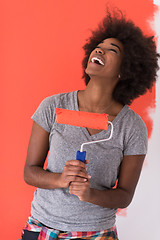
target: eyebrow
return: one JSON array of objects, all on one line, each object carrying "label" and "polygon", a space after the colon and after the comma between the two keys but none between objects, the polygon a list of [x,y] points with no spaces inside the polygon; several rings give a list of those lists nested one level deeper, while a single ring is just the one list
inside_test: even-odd
[{"label": "eyebrow", "polygon": [[121,53],[121,50],[119,46],[113,43],[111,43],[111,45],[117,47]]},{"label": "eyebrow", "polygon": [[[110,43],[111,45],[117,47],[121,53],[121,50],[119,46],[113,43]],[[100,43],[104,43],[104,39],[103,41]]]}]

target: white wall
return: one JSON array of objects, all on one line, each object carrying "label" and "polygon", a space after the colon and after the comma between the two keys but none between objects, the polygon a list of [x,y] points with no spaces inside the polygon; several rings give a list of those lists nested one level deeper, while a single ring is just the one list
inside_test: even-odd
[{"label": "white wall", "polygon": [[[152,135],[149,141],[149,147],[148,152],[144,166],[142,172],[140,179],[133,201],[127,210],[127,217],[119,216],[117,218],[117,226],[120,240],[160,240],[160,235],[159,231],[160,223],[160,70],[158,73],[158,79],[156,85],[156,109],[148,109],[149,113],[153,120],[153,130]],[[158,10],[155,14],[154,20],[151,24],[155,31],[158,38],[158,51],[160,54],[160,0],[154,0],[154,4],[158,5]]]}]

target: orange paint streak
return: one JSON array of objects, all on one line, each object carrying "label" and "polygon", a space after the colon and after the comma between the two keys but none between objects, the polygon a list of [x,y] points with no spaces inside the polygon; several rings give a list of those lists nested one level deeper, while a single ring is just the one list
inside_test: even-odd
[{"label": "orange paint streak", "polygon": [[73,125],[71,126],[76,126],[80,127],[85,128],[85,127],[95,129],[102,129],[107,130],[108,128],[108,121],[107,114],[102,114],[87,112],[71,110],[66,109],[56,108],[55,111],[56,115],[56,119],[57,123],[64,124]]}]

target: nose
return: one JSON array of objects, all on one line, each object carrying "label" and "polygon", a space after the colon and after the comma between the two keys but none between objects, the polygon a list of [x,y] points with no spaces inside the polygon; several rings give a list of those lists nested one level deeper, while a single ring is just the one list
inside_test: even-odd
[{"label": "nose", "polygon": [[97,48],[96,50],[96,54],[97,53],[104,55],[104,50],[100,48]]}]

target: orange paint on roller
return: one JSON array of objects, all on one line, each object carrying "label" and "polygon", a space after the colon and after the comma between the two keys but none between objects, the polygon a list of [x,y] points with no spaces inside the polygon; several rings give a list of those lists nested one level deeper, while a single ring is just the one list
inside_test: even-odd
[{"label": "orange paint on roller", "polygon": [[71,110],[58,108],[55,108],[56,118],[57,123],[65,124],[86,128],[84,127],[95,129],[102,129],[107,130],[108,128],[108,119],[107,114],[104,113],[102,114],[87,112]]}]

